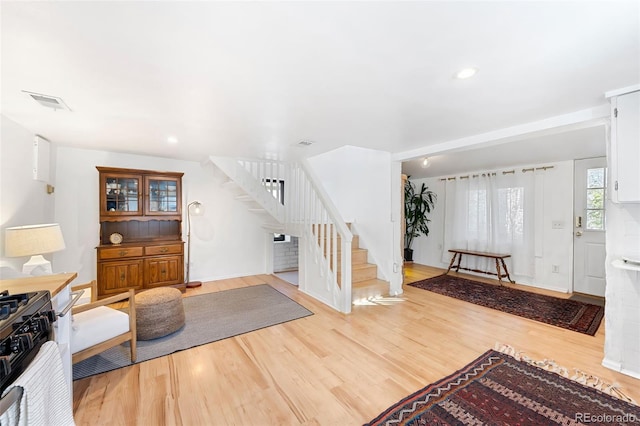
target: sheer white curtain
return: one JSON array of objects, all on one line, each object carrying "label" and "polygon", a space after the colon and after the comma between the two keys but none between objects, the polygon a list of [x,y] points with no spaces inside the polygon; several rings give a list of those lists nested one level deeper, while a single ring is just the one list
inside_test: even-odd
[{"label": "sheer white curtain", "polygon": [[[449,249],[461,249],[510,254],[512,259],[508,260],[510,274],[533,277],[535,268],[534,235],[534,173],[515,173],[507,174],[481,174],[462,179],[447,180],[445,186],[445,224],[443,262],[450,262]],[[470,256],[464,256],[462,267],[491,271],[495,270],[494,261],[487,259]]]}]

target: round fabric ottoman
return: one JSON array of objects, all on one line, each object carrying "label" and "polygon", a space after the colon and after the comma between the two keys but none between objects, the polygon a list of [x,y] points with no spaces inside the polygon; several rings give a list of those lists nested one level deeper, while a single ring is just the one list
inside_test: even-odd
[{"label": "round fabric ottoman", "polygon": [[174,332],[181,328],[185,322],[185,318],[181,293],[178,289],[172,288],[157,288],[141,292],[135,296],[137,340],[149,340],[165,336]]}]

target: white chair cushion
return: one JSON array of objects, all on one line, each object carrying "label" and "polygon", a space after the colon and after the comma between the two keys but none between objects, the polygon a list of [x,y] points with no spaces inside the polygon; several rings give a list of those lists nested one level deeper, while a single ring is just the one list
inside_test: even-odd
[{"label": "white chair cushion", "polygon": [[129,331],[129,315],[116,309],[109,308],[104,306],[101,306],[73,315],[71,339],[71,354],[75,353],[105,341]]}]

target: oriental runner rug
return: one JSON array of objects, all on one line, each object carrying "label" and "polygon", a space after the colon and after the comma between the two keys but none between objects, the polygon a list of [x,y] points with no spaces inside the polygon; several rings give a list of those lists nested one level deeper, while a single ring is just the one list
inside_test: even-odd
[{"label": "oriental runner rug", "polygon": [[[458,371],[406,397],[382,413],[364,426],[395,425],[541,425],[612,424],[627,425],[640,423],[640,408],[615,388],[582,373],[571,379],[549,370],[549,364],[553,364],[553,369],[559,368],[549,361],[537,363],[525,358],[516,357],[490,349],[477,359]],[[581,379],[585,384],[576,382]],[[621,398],[611,396],[618,394]]]},{"label": "oriental runner rug", "polygon": [[502,286],[484,283],[465,278],[445,274],[413,283],[408,285],[479,305],[544,323],[593,336],[596,332],[604,315],[604,307],[575,300],[563,299]]}]

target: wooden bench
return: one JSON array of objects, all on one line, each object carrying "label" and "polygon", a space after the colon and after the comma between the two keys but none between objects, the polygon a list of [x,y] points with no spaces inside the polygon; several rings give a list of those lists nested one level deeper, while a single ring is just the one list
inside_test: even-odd
[{"label": "wooden bench", "polygon": [[[449,252],[453,253],[451,261],[445,275],[449,273],[455,262],[457,256],[457,263],[455,267],[456,273],[461,269],[481,273],[493,275],[497,275],[499,283],[502,286],[502,278],[507,278],[512,283],[516,283],[510,277],[504,258],[508,258],[512,255],[506,254],[500,254],[476,251],[456,249],[450,249]],[[485,271],[460,267],[461,260],[463,255],[468,255],[495,259],[496,272]],[[503,274],[501,270],[501,265],[504,270]]]}]

